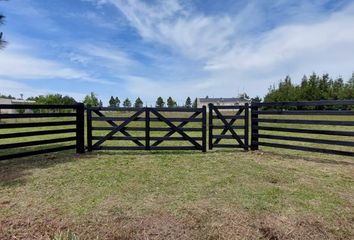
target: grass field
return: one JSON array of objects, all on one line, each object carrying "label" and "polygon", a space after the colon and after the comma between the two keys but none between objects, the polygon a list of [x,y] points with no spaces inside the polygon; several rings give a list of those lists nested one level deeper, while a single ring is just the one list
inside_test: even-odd
[{"label": "grass field", "polygon": [[[42,155],[0,162],[0,239],[354,239],[354,159],[336,156],[267,148],[262,148],[262,151],[246,152],[235,150],[215,150],[204,153],[197,151],[165,151],[139,152],[117,151],[113,152],[101,151],[80,155],[70,152]],[[336,131],[353,127],[335,127]],[[185,144],[180,142],[172,142],[169,144]]]}]

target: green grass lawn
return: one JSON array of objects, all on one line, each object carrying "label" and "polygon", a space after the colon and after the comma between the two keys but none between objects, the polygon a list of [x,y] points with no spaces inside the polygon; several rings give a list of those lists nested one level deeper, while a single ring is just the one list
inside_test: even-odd
[{"label": "green grass lawn", "polygon": [[0,164],[0,239],[10,239],[14,236],[25,239],[53,238],[64,239],[68,231],[80,239],[331,239],[349,239],[354,237],[353,225],[354,183],[354,159],[329,159],[325,160],[321,158],[258,152],[226,151],[222,150],[205,153],[190,152],[97,152],[80,156],[65,153],[45,155],[2,162]]},{"label": "green grass lawn", "polygon": [[[262,147],[262,151],[248,152],[218,149],[204,153],[197,151],[97,151],[78,156],[72,151],[23,158],[0,162],[0,239],[354,239],[354,158]],[[352,127],[330,127],[334,130],[352,130]],[[170,145],[186,145],[184,142],[171,142]],[[200,127],[196,122],[185,127]],[[94,135],[105,135],[103,131],[96,131]],[[107,145],[132,143],[109,142]],[[324,138],[323,136],[307,135],[306,137]],[[134,126],[143,126],[143,122],[136,122]],[[37,138],[26,138],[25,141],[37,140]],[[14,130],[1,130],[0,134]],[[97,123],[101,126],[109,126],[105,123]],[[200,136],[200,133],[190,133],[194,136]],[[138,131],[135,136],[144,136]],[[12,143],[22,140],[12,139]],[[155,136],[162,136],[161,132]]]}]

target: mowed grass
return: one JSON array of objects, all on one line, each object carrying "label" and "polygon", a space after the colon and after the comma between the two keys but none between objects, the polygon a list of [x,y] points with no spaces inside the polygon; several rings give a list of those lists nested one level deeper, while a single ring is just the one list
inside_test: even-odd
[{"label": "mowed grass", "polygon": [[[354,239],[354,158],[267,148],[260,148],[265,151],[248,152],[218,149],[204,153],[197,151],[99,151],[78,156],[72,151],[42,155],[0,162],[0,239],[179,239]],[[170,141],[168,145],[187,145],[186,143]],[[200,127],[199,123],[193,123],[185,127]],[[132,143],[110,142],[106,145]],[[135,126],[143,126],[144,122],[137,122]],[[107,123],[96,123],[103,127]],[[98,136],[106,132],[97,131]],[[154,133],[160,137],[165,133]],[[196,137],[200,133],[189,133]],[[222,140],[231,144],[232,140]],[[136,136],[144,136],[136,132]]]}]

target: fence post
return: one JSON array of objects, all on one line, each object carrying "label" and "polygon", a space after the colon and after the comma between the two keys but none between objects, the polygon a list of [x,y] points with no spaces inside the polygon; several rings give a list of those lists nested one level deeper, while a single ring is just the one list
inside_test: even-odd
[{"label": "fence post", "polygon": [[249,104],[247,103],[246,102],[244,108],[245,106],[244,112],[245,110],[244,128],[244,141],[245,147],[244,145],[244,150],[248,151],[249,147]]},{"label": "fence post", "polygon": [[85,105],[82,103],[78,103],[76,107],[76,152],[79,153],[85,153],[85,142],[84,137],[85,133],[84,126],[85,122],[84,118],[85,112]]},{"label": "fence post", "polygon": [[258,127],[258,110],[258,106],[251,104],[251,134],[252,132],[251,141],[251,150],[259,150],[259,149],[258,140],[259,142],[258,135],[259,132]]},{"label": "fence post", "polygon": [[209,108],[209,140],[208,138],[209,146],[209,150],[212,150],[213,148],[213,141],[212,143],[213,139],[213,104],[210,103],[208,106]]},{"label": "fence post", "polygon": [[151,150],[150,143],[150,108],[146,107],[145,110],[145,150]]},{"label": "fence post", "polygon": [[207,113],[206,106],[203,106],[202,109],[202,151],[205,152],[207,151]]},{"label": "fence post", "polygon": [[90,109],[90,105],[88,105],[87,108],[87,150],[90,152],[92,152],[92,110]]}]

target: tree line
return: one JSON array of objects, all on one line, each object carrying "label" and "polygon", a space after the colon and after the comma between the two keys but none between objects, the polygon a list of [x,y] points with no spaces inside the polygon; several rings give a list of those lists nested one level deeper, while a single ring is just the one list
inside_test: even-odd
[{"label": "tree line", "polygon": [[264,98],[264,102],[298,101],[332,100],[339,100],[354,99],[354,72],[349,80],[345,82],[341,76],[335,79],[331,78],[328,73],[321,76],[314,73],[308,77],[305,75],[302,79],[300,84],[294,84],[289,76],[286,76],[284,80],[281,80],[277,86],[273,85],[269,88],[268,92]]},{"label": "tree line", "polygon": [[[134,101],[134,105],[132,102],[129,98],[126,98],[122,103],[121,100],[117,97],[111,96],[108,103],[109,108],[110,107],[121,107],[128,108],[132,107],[136,108],[140,108],[144,106],[144,103],[140,97],[139,97]],[[166,107],[170,108],[177,107],[177,103],[172,97],[168,97],[166,101],[166,103],[161,96],[157,98],[155,103],[155,107],[159,107],[161,108]],[[103,106],[102,101],[98,99],[97,95],[95,93],[91,92],[90,94],[85,97],[83,103],[87,105],[94,106]],[[183,106],[189,108],[193,107],[197,107],[197,99],[195,99],[193,103],[190,97],[187,97]]]}]

